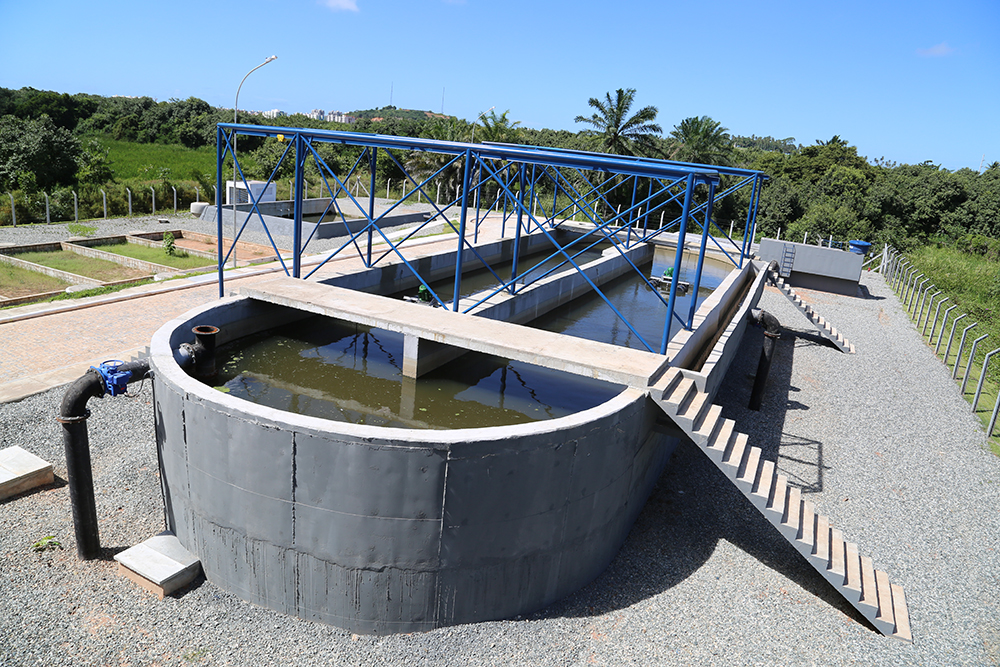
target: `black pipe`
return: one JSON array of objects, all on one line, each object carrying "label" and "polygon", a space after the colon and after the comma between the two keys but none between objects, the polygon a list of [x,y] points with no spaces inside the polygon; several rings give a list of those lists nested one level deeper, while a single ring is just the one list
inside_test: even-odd
[{"label": "black pipe", "polygon": [[215,360],[216,337],[219,331],[217,327],[209,325],[199,325],[192,328],[196,340],[194,344],[186,343],[182,344],[178,350],[178,362],[183,369],[191,371],[192,376],[203,381],[211,381],[217,374]]},{"label": "black pipe", "polygon": [[781,327],[776,317],[766,311],[754,309],[750,314],[751,319],[758,325],[764,327],[764,339],[761,353],[748,407],[749,410],[759,411],[762,403],[765,386],[767,381],[773,357],[774,341],[780,337]]},{"label": "black pipe", "polygon": [[[106,392],[105,382],[98,371],[92,368],[67,388],[60,409],[60,415],[57,419],[62,425],[67,468],[67,474],[77,545],[78,556],[84,560],[96,559],[100,553],[100,545],[89,444],[89,438],[86,421],[90,414],[86,406],[90,398],[103,396]],[[123,364],[118,368],[118,372],[131,372],[130,383],[143,379],[150,369],[147,359]]]}]

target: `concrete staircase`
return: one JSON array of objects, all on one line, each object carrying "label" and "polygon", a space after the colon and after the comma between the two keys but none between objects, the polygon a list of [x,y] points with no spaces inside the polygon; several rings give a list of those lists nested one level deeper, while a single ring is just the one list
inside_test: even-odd
[{"label": "concrete staircase", "polygon": [[842,352],[855,354],[855,347],[834,327],[802,300],[780,275],[775,275],[774,271],[769,271],[769,280],[775,286],[810,320],[821,334],[835,344]]},{"label": "concrete staircase", "polygon": [[902,587],[890,583],[886,573],[875,569],[871,558],[860,555],[856,544],[845,541],[841,531],[832,526],[829,518],[817,513],[813,503],[802,498],[799,488],[789,486],[786,475],[777,474],[774,461],[762,459],[762,449],[748,444],[748,436],[735,431],[735,421],[721,418],[722,407],[709,402],[708,394],[699,391],[693,380],[685,377],[680,369],[672,368],[649,390],[651,397],[663,411],[727,477],[832,586],[870,621],[884,635],[912,642],[907,607]]}]

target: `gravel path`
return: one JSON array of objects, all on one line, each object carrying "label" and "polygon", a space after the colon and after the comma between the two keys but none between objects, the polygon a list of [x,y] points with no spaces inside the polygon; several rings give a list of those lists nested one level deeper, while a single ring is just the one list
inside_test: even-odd
[{"label": "gravel path", "polygon": [[[156,533],[163,524],[148,385],[137,398],[92,400],[89,426],[102,539],[107,560],[77,561],[66,483],[0,503],[0,665],[437,665],[1000,665],[1000,460],[985,451],[985,435],[942,365],[923,344],[879,275],[865,274],[871,297],[864,300],[814,292],[802,293],[857,346],[857,355],[844,355],[821,340],[802,315],[774,290],[766,289],[761,305],[780,319],[786,331],[777,345],[768,394],[760,414],[746,410],[761,334],[752,330],[717,402],[839,528],[906,590],[915,641],[913,645],[878,636],[691,445],[681,445],[616,560],[587,588],[529,617],[389,637],[353,636],[335,628],[293,619],[243,602],[203,580],[162,602],[116,575],[111,555]],[[59,479],[66,476],[58,424],[53,420],[62,389],[0,406],[0,446],[20,445],[54,463]],[[54,535],[66,548],[37,554],[28,548],[45,535]]]}]

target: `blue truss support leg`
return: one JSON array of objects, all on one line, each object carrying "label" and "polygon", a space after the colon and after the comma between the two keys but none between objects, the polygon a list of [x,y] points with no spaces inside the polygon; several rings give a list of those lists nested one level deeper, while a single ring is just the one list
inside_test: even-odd
[{"label": "blue truss support leg", "polygon": [[226,142],[223,129],[217,127],[217,192],[216,199],[217,233],[218,271],[219,293],[221,299],[224,295],[224,264],[223,229],[222,200],[218,193],[222,191],[222,173],[223,163],[226,152]]},{"label": "blue truss support leg", "polygon": [[[376,179],[377,157],[378,147],[370,149],[370,179],[368,219],[370,225],[374,220],[374,200]],[[369,269],[372,265],[372,255],[373,231],[369,225],[367,240],[367,252],[366,265]]]},{"label": "blue truss support leg", "polygon": [[304,192],[304,175],[306,159],[305,141],[300,133],[295,135],[295,195],[293,213],[293,262],[292,277],[301,279],[301,255],[303,202]]},{"label": "blue truss support leg", "polygon": [[463,255],[467,218],[468,199],[472,153],[468,148],[465,152],[465,159],[462,188],[458,249],[456,256],[456,266],[453,301],[452,305],[455,312],[459,311],[459,303],[461,291],[461,282],[463,263]]},{"label": "blue truss support leg", "polygon": [[[744,260],[748,252],[750,244],[752,244],[753,233],[752,226],[755,226],[756,216],[756,203],[759,191],[759,178],[755,178],[752,188],[751,199],[748,209],[748,213],[746,222],[744,226],[744,236],[741,248],[739,268],[742,268]],[[748,244],[748,237],[750,240]]]},{"label": "blue truss support leg", "polygon": [[680,273],[686,234],[686,228],[694,186],[693,175],[687,175],[685,194],[682,209],[682,213],[678,236],[673,272],[667,307],[667,313],[661,343],[660,354],[666,354],[675,303],[677,288],[680,281]]},{"label": "blue truss support leg", "polygon": [[522,227],[522,218],[524,207],[524,203],[526,168],[523,162],[518,168],[519,186],[518,196],[519,202],[517,209],[515,235],[513,246],[513,261],[511,275],[511,294],[514,294],[516,287],[517,271],[520,252],[520,246]]},{"label": "blue truss support leg", "polygon": [[693,294],[688,319],[688,329],[692,328],[694,318],[697,308],[697,300],[702,274],[708,239],[715,192],[715,184],[710,182],[708,204],[706,208],[699,254],[693,287]]},{"label": "blue truss support leg", "polygon": [[633,175],[633,188],[629,215],[627,221],[628,228],[627,229],[626,242],[625,246],[626,248],[630,247],[631,243],[632,228],[634,223],[633,213],[636,203],[636,197],[638,181],[638,177]]}]

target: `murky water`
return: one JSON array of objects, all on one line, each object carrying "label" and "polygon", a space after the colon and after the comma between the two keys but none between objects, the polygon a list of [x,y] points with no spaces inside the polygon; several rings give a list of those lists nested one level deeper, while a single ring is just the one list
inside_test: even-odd
[{"label": "murky water", "polygon": [[[511,276],[512,261],[491,265],[493,272],[485,268],[463,272],[459,295],[464,298],[486,290],[492,291],[500,285],[497,276],[505,281],[509,281]],[[565,260],[561,255],[543,262],[552,252],[546,251],[518,260],[518,284],[529,284],[540,279],[544,279],[561,272],[574,269],[571,264],[566,263],[553,272],[546,275],[549,270],[555,268]],[[443,302],[451,302],[454,292],[454,276],[433,282],[429,285]],[[580,265],[590,262],[601,257],[605,244],[601,244],[580,254],[572,260]],[[569,250],[571,257],[585,247]],[[409,296],[416,295],[416,288],[404,293]]]},{"label": "murky water", "polygon": [[[619,318],[608,304],[596,293],[582,297],[556,308],[528,325],[533,327],[577,337],[637,349],[647,350],[640,337],[655,351],[659,352],[665,323],[669,293],[667,289],[659,290],[659,294],[631,272],[603,286],[602,291],[634,328],[635,333]],[[705,262],[697,297],[698,306],[718,287],[729,273],[730,268],[720,264]],[[686,321],[691,308],[696,265],[686,258],[680,273],[680,281],[692,283],[692,290],[685,296],[676,295],[675,312]],[[662,275],[665,265],[654,262],[641,267],[647,277],[651,275]],[[672,337],[680,328],[680,323],[674,318],[670,333]]]},{"label": "murky water", "polygon": [[416,428],[463,428],[515,424],[560,417],[601,404],[623,390],[621,386],[471,352],[416,380],[402,377],[403,335],[316,316],[220,347],[217,362],[220,372],[215,384],[227,393],[276,409],[338,421],[382,426]]}]

